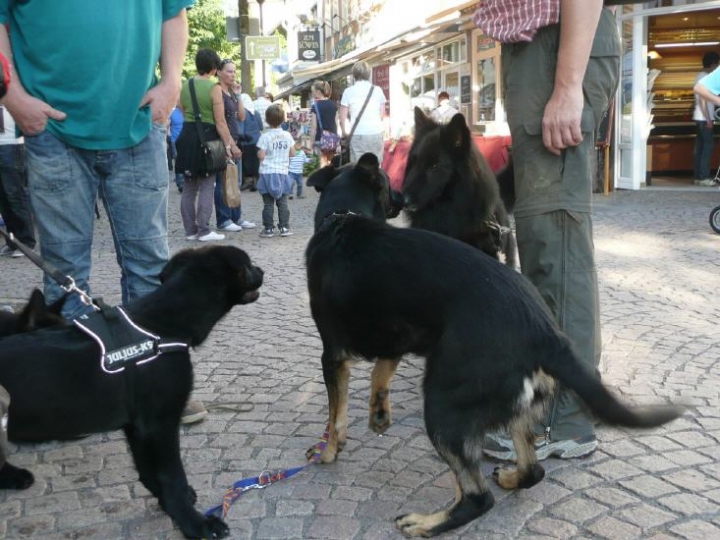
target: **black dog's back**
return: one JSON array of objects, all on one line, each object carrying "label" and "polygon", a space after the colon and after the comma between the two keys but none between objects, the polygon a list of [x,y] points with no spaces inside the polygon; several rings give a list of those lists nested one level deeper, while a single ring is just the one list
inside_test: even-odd
[{"label": "black dog's back", "polygon": [[408,159],[403,186],[404,203],[412,228],[428,229],[459,240],[480,249],[497,259],[499,250],[504,253],[506,263],[510,266],[515,266],[515,243],[506,209],[503,203],[495,176],[472,140],[471,134],[462,115],[458,114],[446,125],[438,125],[416,108],[415,115],[415,136]]}]

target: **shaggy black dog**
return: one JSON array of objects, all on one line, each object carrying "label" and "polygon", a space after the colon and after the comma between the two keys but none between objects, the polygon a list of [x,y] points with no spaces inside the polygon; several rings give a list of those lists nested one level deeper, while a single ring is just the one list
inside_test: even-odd
[{"label": "shaggy black dog", "polygon": [[341,198],[329,188],[346,185],[365,186],[365,198],[378,196],[382,177],[376,162],[364,155],[357,166],[343,169],[321,193],[322,222],[307,246],[306,259],[311,311],[323,343],[322,368],[329,401],[329,441],[321,456],[321,463],[333,463],[346,441],[349,373],[352,359],[397,359],[410,352],[427,359],[423,383],[425,424],[430,440],[457,480],[456,501],[450,508],[429,515],[411,514],[398,517],[394,523],[406,536],[431,536],[461,526],[488,511],[495,502],[479,468],[485,432],[507,427],[518,452],[517,469],[497,469],[494,479],[505,489],[528,488],[543,479],[544,469],[537,463],[532,427],[552,393],[556,379],[577,393],[598,418],[610,424],[649,428],[676,418],[681,410],[668,406],[629,409],[604,387],[594,372],[577,358],[567,337],[561,333],[539,294],[522,275],[469,245],[430,231],[393,227],[371,216],[348,212],[345,204],[336,207],[328,202]]},{"label": "shaggy black dog", "polygon": [[[43,293],[36,289],[32,293],[28,302],[19,313],[0,310],[0,338],[31,331],[52,326],[58,326],[66,324],[65,319],[60,315],[65,300],[65,296],[50,306],[46,305]],[[0,489],[26,489],[34,483],[34,477],[30,471],[16,467],[9,463],[4,455],[2,455],[3,464],[0,470]],[[0,437],[6,437],[3,433]]]},{"label": "shaggy black dog", "polygon": [[506,264],[516,267],[516,244],[506,209],[502,201],[495,176],[474,143],[463,115],[457,113],[447,125],[438,125],[416,106],[415,111],[415,137],[409,153],[403,185],[404,206],[412,227],[434,231],[459,240],[477,248],[496,258],[499,252],[503,253]]},{"label": "shaggy black dog", "polygon": [[180,456],[178,423],[194,383],[189,348],[201,344],[215,325],[234,305],[251,303],[258,299],[263,273],[243,250],[230,246],[213,246],[177,253],[161,273],[162,284],[156,291],[125,306],[125,311],[134,324],[161,338],[160,346],[169,345],[172,352],[163,352],[152,360],[125,363],[123,371],[110,373],[101,361],[102,356],[115,361],[119,354],[101,354],[101,347],[74,325],[48,328],[4,338],[0,341],[0,381],[12,397],[8,431],[10,440],[27,441],[64,440],[90,433],[121,429],[125,432],[140,479],[187,538],[223,538],[229,533],[226,523],[215,517],[205,517],[194,508],[195,492],[188,483]]}]

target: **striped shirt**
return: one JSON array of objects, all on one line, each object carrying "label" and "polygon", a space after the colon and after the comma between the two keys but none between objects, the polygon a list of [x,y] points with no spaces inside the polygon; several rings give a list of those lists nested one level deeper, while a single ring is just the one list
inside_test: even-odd
[{"label": "striped shirt", "polygon": [[305,152],[301,149],[297,150],[294,157],[290,157],[289,164],[289,172],[294,173],[302,173],[304,164],[310,160],[307,157]]},{"label": "striped shirt", "polygon": [[473,16],[474,23],[488,36],[502,43],[532,41],[538,29],[559,22],[560,12],[560,0],[483,0]]}]

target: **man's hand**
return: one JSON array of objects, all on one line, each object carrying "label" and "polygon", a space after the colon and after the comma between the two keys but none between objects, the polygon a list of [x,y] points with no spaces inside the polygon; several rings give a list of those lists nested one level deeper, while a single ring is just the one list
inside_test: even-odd
[{"label": "man's hand", "polygon": [[35,135],[45,130],[48,119],[53,119],[59,121],[63,121],[67,117],[66,113],[55,109],[45,102],[32,96],[24,92],[11,92],[5,104],[9,112],[24,135]]},{"label": "man's hand", "polygon": [[573,90],[563,90],[556,88],[546,106],[542,122],[543,142],[547,149],[554,154],[559,155],[565,148],[579,145],[583,139],[580,125],[584,101],[582,86]]},{"label": "man's hand", "polygon": [[140,108],[149,105],[152,113],[152,121],[157,124],[167,124],[171,112],[178,100],[180,92],[179,85],[161,81],[147,92],[143,97],[140,104]]}]

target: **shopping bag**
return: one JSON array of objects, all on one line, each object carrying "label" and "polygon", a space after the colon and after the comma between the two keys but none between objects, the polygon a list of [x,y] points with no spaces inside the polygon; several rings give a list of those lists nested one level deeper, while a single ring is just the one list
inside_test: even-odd
[{"label": "shopping bag", "polygon": [[228,161],[227,166],[223,174],[222,185],[223,203],[230,208],[236,208],[240,206],[241,202],[241,198],[238,177],[238,167],[233,161]]}]

